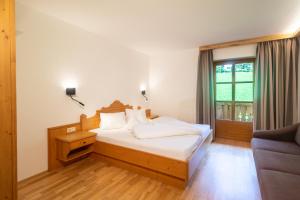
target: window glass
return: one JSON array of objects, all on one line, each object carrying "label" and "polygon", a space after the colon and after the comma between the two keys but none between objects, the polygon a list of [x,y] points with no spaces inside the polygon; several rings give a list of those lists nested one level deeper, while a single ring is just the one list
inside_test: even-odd
[{"label": "window glass", "polygon": [[253,83],[236,83],[235,86],[235,101],[243,101],[252,102],[253,100]]},{"label": "window glass", "polygon": [[232,85],[231,83],[227,84],[229,83],[218,83],[220,84],[216,84],[216,101],[232,101]]},{"label": "window glass", "polygon": [[217,83],[224,82],[232,82],[232,64],[228,64],[224,65],[217,65],[216,68],[216,81]]},{"label": "window glass", "polygon": [[240,63],[235,65],[235,81],[238,82],[253,81],[253,63]]}]

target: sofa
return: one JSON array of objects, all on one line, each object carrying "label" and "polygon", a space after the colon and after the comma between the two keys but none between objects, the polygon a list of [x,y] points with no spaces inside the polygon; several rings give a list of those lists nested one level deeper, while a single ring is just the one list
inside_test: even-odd
[{"label": "sofa", "polygon": [[300,124],[297,124],[276,130],[260,131],[254,131],[251,143],[260,189],[263,200],[300,200]]}]

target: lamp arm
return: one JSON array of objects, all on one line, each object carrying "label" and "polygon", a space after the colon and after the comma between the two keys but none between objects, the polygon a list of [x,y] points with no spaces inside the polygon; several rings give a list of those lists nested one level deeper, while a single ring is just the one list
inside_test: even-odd
[{"label": "lamp arm", "polygon": [[148,100],[148,96],[147,98],[146,94],[143,94],[144,97],[147,102]]},{"label": "lamp arm", "polygon": [[69,96],[72,100],[77,102],[78,103],[82,106],[84,106],[86,105],[76,99],[72,97],[74,96],[70,95]]}]

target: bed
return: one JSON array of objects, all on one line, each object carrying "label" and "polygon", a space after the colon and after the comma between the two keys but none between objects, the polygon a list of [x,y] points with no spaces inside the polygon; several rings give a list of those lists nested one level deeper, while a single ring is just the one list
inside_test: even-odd
[{"label": "bed", "polygon": [[[119,101],[114,101],[110,106],[101,108],[100,110],[97,110],[95,115],[91,117],[87,117],[86,115],[81,115],[80,120],[81,129],[85,131],[97,132],[97,142],[95,143],[93,156],[97,157],[105,161],[113,164],[159,180],[168,184],[183,188],[190,182],[201,160],[205,155],[208,147],[212,140],[212,130],[206,125],[202,125],[204,131],[202,135],[203,136],[195,135],[173,136],[171,137],[144,139],[138,139],[133,136],[130,131],[124,128],[115,130],[103,130],[99,129],[100,120],[100,113],[106,113],[123,112],[127,109],[132,109],[133,107],[129,105],[125,105]],[[147,117],[151,118],[151,110],[146,110]]]}]

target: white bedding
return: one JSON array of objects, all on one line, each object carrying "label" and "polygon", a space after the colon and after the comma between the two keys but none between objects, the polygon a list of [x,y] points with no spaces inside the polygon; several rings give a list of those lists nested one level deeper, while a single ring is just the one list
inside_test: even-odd
[{"label": "white bedding", "polygon": [[133,136],[132,132],[124,128],[116,130],[105,130],[97,129],[91,130],[97,133],[97,140],[100,141],[112,144],[129,148],[146,152],[175,159],[179,160],[186,161],[194,151],[206,138],[211,132],[209,125],[196,125],[203,128],[202,138],[200,135],[186,135],[166,137],[161,138],[145,139],[138,139]]},{"label": "white bedding", "polygon": [[[179,120],[169,117],[161,117],[145,123],[140,123],[134,126],[133,131],[134,136],[137,138],[142,139],[157,138],[174,136],[187,135],[201,135],[203,131],[203,127],[199,126]],[[205,132],[205,127],[204,130]]]}]

